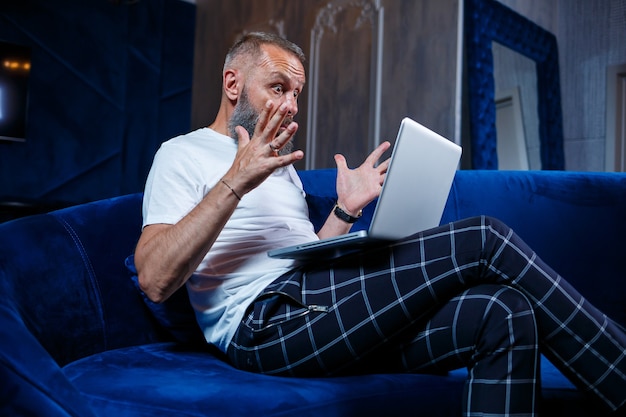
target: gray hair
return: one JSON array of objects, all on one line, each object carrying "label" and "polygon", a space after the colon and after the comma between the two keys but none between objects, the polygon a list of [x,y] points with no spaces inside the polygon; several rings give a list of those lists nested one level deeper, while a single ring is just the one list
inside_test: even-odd
[{"label": "gray hair", "polygon": [[304,66],[306,59],[305,55],[300,47],[294,43],[276,34],[267,32],[252,32],[242,35],[231,47],[226,56],[224,67],[225,69],[232,64],[234,60],[241,56],[252,57],[257,57],[261,52],[261,45],[273,45],[291,53],[298,58]]}]

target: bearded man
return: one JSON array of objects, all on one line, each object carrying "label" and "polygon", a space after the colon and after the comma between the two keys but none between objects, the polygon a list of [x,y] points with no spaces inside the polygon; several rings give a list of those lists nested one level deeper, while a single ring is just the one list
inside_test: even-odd
[{"label": "bearded man", "polygon": [[292,164],[304,157],[303,151],[288,148],[299,125],[292,120],[298,111],[297,100],[305,84],[304,55],[298,46],[272,34],[250,33],[237,42],[228,53],[223,70],[223,94],[216,120],[209,126],[165,142],[157,153],[146,184],[143,209],[144,227],[134,255],[141,287],[152,300],[160,303],[185,284],[207,343],[217,346],[237,368],[253,372],[303,377],[382,372],[443,372],[465,366],[469,369],[463,404],[463,415],[536,416],[539,375],[539,349],[578,386],[594,394],[613,411],[626,402],[626,335],[623,329],[595,308],[543,261],[501,221],[483,216],[460,221],[428,230],[399,241],[340,258],[306,263],[267,257],[268,250],[346,233],[359,212],[381,192],[389,161],[378,162],[391,145],[384,141],[357,169],[349,169],[343,155],[337,155],[337,204],[317,234],[309,220],[303,188]]}]

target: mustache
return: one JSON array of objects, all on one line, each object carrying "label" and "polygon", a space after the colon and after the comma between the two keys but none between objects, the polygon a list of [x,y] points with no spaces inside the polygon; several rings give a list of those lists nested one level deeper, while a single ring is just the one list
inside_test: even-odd
[{"label": "mustache", "polygon": [[285,127],[286,127],[294,121],[294,119],[293,117],[288,115],[283,119],[282,126]]}]

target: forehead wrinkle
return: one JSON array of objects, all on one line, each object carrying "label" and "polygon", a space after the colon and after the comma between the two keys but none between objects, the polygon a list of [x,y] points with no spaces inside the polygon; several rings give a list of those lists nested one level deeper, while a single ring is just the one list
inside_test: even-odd
[{"label": "forehead wrinkle", "polygon": [[295,79],[302,87],[305,83],[305,72],[303,67],[298,58],[289,54],[289,53],[277,48],[276,48],[273,55],[263,48],[263,54],[256,68],[263,68],[267,70],[267,74],[271,76],[276,76],[290,80]]},{"label": "forehead wrinkle", "polygon": [[274,70],[268,73],[268,78],[273,79],[278,79],[283,83],[287,85],[292,85],[296,88],[302,88],[305,83],[304,77],[294,76],[296,77],[291,77],[283,71],[278,70]]}]

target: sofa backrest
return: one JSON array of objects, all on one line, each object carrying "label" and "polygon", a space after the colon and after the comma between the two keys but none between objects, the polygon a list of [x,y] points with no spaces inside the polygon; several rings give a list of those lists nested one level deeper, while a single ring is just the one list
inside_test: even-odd
[{"label": "sofa backrest", "polygon": [[[145,307],[124,266],[124,259],[133,252],[141,227],[141,195],[135,194],[81,205],[45,214],[32,216],[0,224],[0,284],[2,308],[12,313],[13,323],[3,322],[3,326],[15,326],[12,338],[34,336],[60,366],[84,356],[114,348],[168,339]],[[11,343],[29,348],[28,341],[11,340]],[[26,335],[16,330],[25,325],[32,334]]]},{"label": "sofa backrest", "polygon": [[[456,174],[441,223],[445,223],[472,216],[485,215],[496,217],[509,225],[546,261],[560,274],[577,287],[580,292],[614,319],[626,327],[626,174],[555,171],[514,171],[460,170]],[[312,219],[316,227],[320,227],[336,200],[335,185],[336,173],[334,169],[313,171],[305,171],[300,173],[306,192]],[[374,206],[374,202],[364,209],[364,215],[352,230],[367,228]]]},{"label": "sofa backrest", "polygon": [[552,171],[458,171],[442,222],[482,214],[499,218],[511,227],[550,265],[562,276],[570,282],[589,300],[622,325],[626,325],[626,206],[626,174],[615,173]]}]

